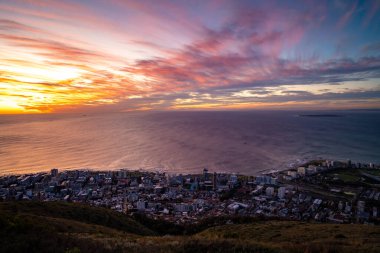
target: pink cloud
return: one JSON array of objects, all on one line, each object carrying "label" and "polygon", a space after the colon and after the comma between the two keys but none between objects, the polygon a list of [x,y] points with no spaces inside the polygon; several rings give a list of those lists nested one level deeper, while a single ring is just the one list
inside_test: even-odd
[{"label": "pink cloud", "polygon": [[357,8],[358,2],[356,1],[351,7],[349,10],[345,11],[345,13],[340,19],[338,22],[337,27],[340,28],[341,28],[347,25],[347,24],[350,20],[352,16],[356,10]]},{"label": "pink cloud", "polygon": [[[72,99],[72,106],[101,104],[105,101],[120,103],[132,97],[153,97],[160,94],[189,92],[203,90],[238,89],[242,87],[277,86],[284,84],[297,84],[330,82],[373,77],[377,77],[380,66],[378,57],[322,60],[318,57],[302,57],[289,59],[284,56],[299,46],[309,31],[322,23],[326,13],[325,5],[300,10],[274,4],[261,4],[255,8],[244,5],[243,2],[229,2],[228,15],[222,18],[204,16],[214,8],[219,8],[219,1],[211,2],[204,6],[203,15],[199,15],[191,8],[187,8],[190,3],[164,2],[159,6],[141,1],[115,1],[102,3],[97,8],[77,2],[45,1],[30,1],[28,7],[17,4],[0,4],[0,11],[8,11],[4,18],[0,20],[0,38],[8,50],[0,51],[0,61],[11,66],[30,66],[36,68],[46,68],[60,66],[72,66],[82,71],[77,79],[54,83],[34,84],[48,92],[49,88],[56,86],[74,93],[81,91],[84,95],[85,99],[79,97]],[[355,3],[338,22],[340,27],[348,23],[357,8]],[[5,82],[22,84],[17,78],[12,79],[12,73],[3,72]],[[8,53],[12,50],[16,53],[27,54],[23,62]],[[110,8],[115,17],[104,16],[101,7]],[[32,107],[50,108],[46,101]],[[60,97],[65,94],[55,91]],[[221,12],[226,10],[216,9]]]}]

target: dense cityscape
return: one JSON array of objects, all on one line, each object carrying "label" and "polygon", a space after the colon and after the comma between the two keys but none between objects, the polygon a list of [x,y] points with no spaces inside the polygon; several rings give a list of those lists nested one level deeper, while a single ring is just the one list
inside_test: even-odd
[{"label": "dense cityscape", "polygon": [[211,172],[205,169],[196,175],[192,174],[186,175],[181,174],[171,175],[165,172],[134,171],[125,169],[114,171],[96,171],[88,170],[60,171],[54,168],[48,173],[41,173],[22,175],[8,175],[0,177],[0,200],[6,201],[13,200],[23,200],[82,202],[93,206],[106,207],[130,215],[136,213],[140,213],[154,219],[161,219],[179,224],[190,223],[196,223],[205,218],[210,217],[237,215],[241,216],[277,218],[291,220],[311,221],[333,223],[356,223],[379,224],[380,190],[380,166],[372,164],[355,164],[350,161],[345,162],[331,161],[312,161],[300,167],[282,171],[277,171],[256,176]]}]

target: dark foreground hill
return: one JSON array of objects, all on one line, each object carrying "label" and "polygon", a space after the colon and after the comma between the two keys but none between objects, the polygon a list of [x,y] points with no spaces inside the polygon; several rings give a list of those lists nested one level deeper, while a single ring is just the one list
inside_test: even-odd
[{"label": "dark foreground hill", "polygon": [[[178,235],[180,228],[163,223],[138,219],[146,225],[124,215],[102,208],[96,208],[78,204],[30,202],[2,202],[0,206],[0,252],[128,252],[230,252],[380,252],[380,226],[352,225],[316,224],[286,221],[251,221],[245,224],[225,225],[207,228],[202,231],[204,224],[187,231],[201,231],[188,235]],[[164,235],[167,227],[167,233],[176,233],[177,235]]]}]

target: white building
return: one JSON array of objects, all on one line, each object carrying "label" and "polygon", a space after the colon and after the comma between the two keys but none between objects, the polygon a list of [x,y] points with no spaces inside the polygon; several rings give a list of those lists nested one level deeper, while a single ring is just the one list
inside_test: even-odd
[{"label": "white building", "polygon": [[285,197],[286,189],[285,187],[279,187],[278,190],[278,198],[283,199]]},{"label": "white building", "polygon": [[305,176],[306,172],[306,171],[305,167],[298,167],[297,171],[299,175],[304,176]]},{"label": "white building", "polygon": [[272,187],[267,187],[266,190],[266,195],[271,197],[272,196],[274,195],[274,188]]}]

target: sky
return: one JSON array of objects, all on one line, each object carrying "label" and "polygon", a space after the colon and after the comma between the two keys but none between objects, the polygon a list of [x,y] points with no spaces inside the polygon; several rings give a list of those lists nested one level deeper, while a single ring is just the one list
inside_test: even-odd
[{"label": "sky", "polygon": [[117,0],[0,0],[0,114],[15,113],[93,112],[156,110],[233,110],[256,109],[345,109],[380,108],[380,1],[319,0],[287,1],[231,1],[213,0],[209,1]]}]

